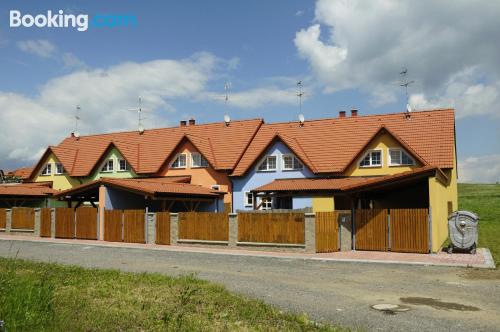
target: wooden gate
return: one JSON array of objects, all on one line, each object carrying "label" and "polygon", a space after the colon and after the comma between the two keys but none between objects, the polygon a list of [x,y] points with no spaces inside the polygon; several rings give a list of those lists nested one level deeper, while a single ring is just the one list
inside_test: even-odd
[{"label": "wooden gate", "polygon": [[145,243],[145,210],[123,210],[123,241],[131,243]]},{"label": "wooden gate", "polygon": [[56,208],[55,221],[55,238],[75,238],[75,229],[74,208]]},{"label": "wooden gate", "polygon": [[316,252],[319,253],[335,252],[339,250],[338,231],[339,228],[338,223],[338,212],[333,211],[331,212],[317,212],[316,215],[315,231],[316,239]]},{"label": "wooden gate", "polygon": [[6,209],[0,208],[0,229],[5,229],[6,227]]},{"label": "wooden gate", "polygon": [[13,229],[28,229],[33,230],[34,228],[35,217],[33,208],[15,207],[17,208],[12,208],[11,227]]},{"label": "wooden gate", "polygon": [[104,240],[114,242],[122,242],[123,238],[122,237],[122,210],[105,210],[104,225]]},{"label": "wooden gate", "polygon": [[245,242],[272,243],[293,244],[305,244],[305,217],[304,213],[264,213],[253,212],[249,213],[238,213],[238,242]]},{"label": "wooden gate", "polygon": [[156,213],[156,244],[170,245],[170,213],[168,212],[160,212]]},{"label": "wooden gate", "polygon": [[40,211],[40,236],[43,237],[51,237],[51,208],[41,208]]},{"label": "wooden gate", "polygon": [[76,209],[76,239],[88,239],[97,240],[97,209],[92,207],[82,207]]},{"label": "wooden gate", "polygon": [[387,251],[389,246],[388,239],[388,217],[387,209],[357,209],[355,215],[355,250],[368,250]]},{"label": "wooden gate", "polygon": [[412,209],[390,209],[390,227],[391,251],[400,252],[425,253],[429,252],[429,236],[428,213],[428,209]]},{"label": "wooden gate", "polygon": [[202,212],[183,212],[178,214],[179,218],[178,229],[179,227],[179,239],[192,240],[221,241],[228,241],[229,235],[229,225],[228,214],[224,213]]}]

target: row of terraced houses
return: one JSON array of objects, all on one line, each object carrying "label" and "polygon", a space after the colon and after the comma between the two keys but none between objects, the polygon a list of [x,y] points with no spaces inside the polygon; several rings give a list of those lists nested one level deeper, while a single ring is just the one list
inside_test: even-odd
[{"label": "row of terraced houses", "polygon": [[76,206],[89,205],[107,209],[147,209],[151,211],[219,211],[234,212],[244,210],[301,210],[307,212],[379,208],[428,208],[433,221],[432,242],[439,246],[447,238],[446,223],[448,214],[457,209],[457,178],[454,109],[433,110],[362,116],[355,110],[349,113],[341,112],[335,118],[291,122],[269,123],[259,119],[199,124],[194,120],[182,121],[175,127],[84,136],[72,134],[57,145],[48,147],[37,163],[31,168],[17,170],[10,173],[23,179],[23,184],[0,185],[0,207],[20,206]]}]

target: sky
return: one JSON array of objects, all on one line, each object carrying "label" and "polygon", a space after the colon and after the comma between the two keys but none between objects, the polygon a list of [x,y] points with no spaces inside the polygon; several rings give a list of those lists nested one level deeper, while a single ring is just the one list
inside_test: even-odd
[{"label": "sky", "polygon": [[[381,0],[377,1],[306,0],[248,1],[194,1],[1,1],[0,6],[0,169],[6,170],[34,164],[48,145],[56,145],[75,130],[75,108],[80,105],[78,130],[82,135],[95,133],[138,129],[137,110],[141,97],[145,129],[178,125],[179,121],[194,117],[198,123],[221,121],[226,113],[233,119],[264,118],[266,122],[295,121],[301,112],[307,119],[337,117],[340,110],[358,109],[360,115],[405,112],[407,100],[413,109],[455,108],[460,182],[500,182],[500,19],[500,2],[487,0],[469,1],[452,0],[432,1]],[[10,27],[10,13],[13,9],[34,16],[62,10],[64,14],[87,15],[92,19],[101,15],[135,18],[135,24],[127,26],[103,27],[90,26],[85,32],[73,27]],[[401,68],[407,68],[407,81],[415,81],[408,88],[408,100],[401,85]],[[302,81],[303,96],[301,111],[297,95],[297,81]],[[230,83],[229,100],[224,99],[226,83]]]}]

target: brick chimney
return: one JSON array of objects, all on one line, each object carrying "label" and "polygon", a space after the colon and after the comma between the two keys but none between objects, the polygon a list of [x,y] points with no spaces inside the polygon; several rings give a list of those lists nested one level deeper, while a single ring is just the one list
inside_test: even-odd
[{"label": "brick chimney", "polygon": [[346,116],[346,111],[339,111],[339,117],[341,118],[345,118]]},{"label": "brick chimney", "polygon": [[352,109],[351,112],[351,117],[356,117],[358,114],[358,110],[356,109]]},{"label": "brick chimney", "polygon": [[185,120],[181,120],[180,123],[180,127],[186,127],[187,125],[187,121]]},{"label": "brick chimney", "polygon": [[194,118],[190,118],[189,121],[189,126],[194,126],[195,124],[195,119]]}]

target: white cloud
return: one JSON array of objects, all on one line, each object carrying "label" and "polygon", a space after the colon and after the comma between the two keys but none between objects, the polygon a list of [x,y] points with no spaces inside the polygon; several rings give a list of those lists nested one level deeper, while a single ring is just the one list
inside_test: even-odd
[{"label": "white cloud", "polygon": [[500,182],[500,154],[494,154],[490,155],[486,155],[475,157],[471,157],[461,160],[459,160],[458,167],[459,182],[472,183],[496,183]]},{"label": "white cloud", "polygon": [[78,68],[85,67],[85,63],[72,53],[68,52],[66,52],[62,54],[61,59],[66,69],[67,68]]},{"label": "white cloud", "polygon": [[17,44],[18,48],[27,53],[29,53],[45,58],[49,58],[53,56],[57,48],[54,44],[47,40],[41,39],[31,40],[18,41]]},{"label": "white cloud", "polygon": [[304,13],[304,11],[302,10],[298,10],[297,12],[296,10],[295,16],[297,17],[301,17]]},{"label": "white cloud", "polygon": [[[333,92],[344,89],[359,88],[372,94],[372,102],[377,106],[396,101],[402,90],[396,83],[400,69],[408,66],[410,79],[417,81],[410,90],[428,103],[442,107],[456,106],[460,116],[464,116],[485,113],[493,114],[500,105],[498,98],[500,77],[500,44],[495,41],[500,27],[500,2],[485,0],[471,2],[446,0],[440,1],[381,0],[377,1],[366,1],[320,0],[316,3],[314,24],[297,32],[294,40],[299,55],[308,61],[314,74],[323,85],[326,92]],[[473,72],[465,79],[458,76],[474,67]]]}]

